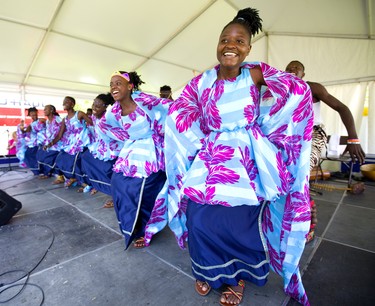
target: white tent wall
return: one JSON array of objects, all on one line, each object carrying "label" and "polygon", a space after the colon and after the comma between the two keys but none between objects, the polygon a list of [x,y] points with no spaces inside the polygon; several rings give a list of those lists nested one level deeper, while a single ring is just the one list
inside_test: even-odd
[{"label": "white tent wall", "polygon": [[286,65],[292,60],[299,60],[305,65],[305,80],[315,81],[323,84],[328,82],[341,83],[350,83],[370,78],[375,79],[375,62],[374,58],[375,52],[375,40],[341,38],[309,37],[285,36],[275,36],[269,35],[269,40],[268,59],[270,64],[275,67],[281,69],[285,69]]},{"label": "white tent wall", "polygon": [[252,47],[250,53],[246,59],[246,61],[257,61],[269,63],[268,58],[269,55],[268,52],[269,37],[265,35],[263,35],[258,37],[252,41]]},{"label": "white tent wall", "polygon": [[[359,137],[360,128],[362,125],[363,117],[363,113],[365,102],[366,93],[368,86],[368,82],[363,82],[359,83],[328,86],[326,87],[329,93],[341,101],[349,107],[353,116],[355,123],[358,135]],[[337,134],[340,135],[347,135],[346,129],[338,113],[331,108],[326,105],[327,104],[322,103],[321,110],[321,117],[326,129],[327,135]],[[366,148],[368,140],[366,139],[360,139],[365,144],[363,148]],[[371,152],[365,152],[368,153],[373,153]]]}]

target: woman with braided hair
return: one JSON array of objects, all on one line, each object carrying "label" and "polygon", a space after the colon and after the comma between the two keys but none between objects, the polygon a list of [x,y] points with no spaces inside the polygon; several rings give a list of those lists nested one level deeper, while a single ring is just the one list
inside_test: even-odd
[{"label": "woman with braided hair", "polygon": [[[61,127],[57,136],[46,145],[46,149],[51,148],[61,140],[61,150],[56,159],[56,169],[65,176],[65,187],[69,187],[77,184],[77,176],[82,176],[81,165],[81,155],[86,149],[90,141],[87,125],[92,125],[92,119],[83,112],[74,110],[76,102],[74,98],[69,96],[66,96],[63,101],[63,108],[67,113],[66,117],[62,120]],[[63,183],[60,176],[55,180],[54,184]]]},{"label": "woman with braided hair", "polygon": [[[169,189],[168,207],[169,225],[174,232],[180,247],[184,248],[187,241],[192,264],[192,274],[196,278],[195,289],[201,295],[207,295],[212,288],[225,287],[220,299],[220,305],[237,305],[241,302],[246,280],[261,286],[266,283],[270,267],[284,278],[284,291],[302,304],[309,305],[300,277],[298,263],[303,251],[310,221],[309,190],[308,174],[313,118],[311,92],[305,82],[290,74],[280,71],[261,62],[244,62],[251,49],[251,37],[263,29],[257,9],[247,8],[238,12],[234,19],[225,26],[220,35],[217,47],[217,57],[219,65],[193,78],[185,88],[179,98],[172,103],[167,119],[165,137],[166,170]],[[261,86],[267,86],[276,102],[271,106],[261,104]]]},{"label": "woman with braided hair", "polygon": [[[88,150],[83,153],[82,158],[82,171],[85,176],[86,184],[93,187],[90,194],[94,194],[98,191],[105,193],[103,194],[111,195],[111,178],[113,173],[112,168],[123,146],[123,142],[109,137],[104,133],[102,131],[99,126],[100,121],[105,120],[105,115],[107,108],[115,102],[111,94],[107,93],[108,94],[99,94],[94,100],[92,107],[93,113],[92,117],[93,123],[93,140],[89,146],[88,144]],[[103,208],[113,208],[113,202],[112,198],[105,202]]]},{"label": "woman with braided hair", "polygon": [[47,118],[46,120],[45,139],[42,145],[39,149],[37,153],[37,159],[39,164],[43,170],[43,175],[39,178],[49,178],[55,170],[55,160],[61,149],[62,145],[60,141],[55,143],[52,147],[47,148],[47,145],[59,134],[62,122],[62,119],[59,114],[58,114],[54,105],[46,105],[44,108],[44,114]]},{"label": "woman with braided hair", "polygon": [[38,110],[34,107],[28,108],[28,116],[31,116],[32,121],[26,128],[23,124],[20,128],[20,131],[24,134],[26,149],[24,157],[24,161],[28,168],[32,171],[34,175],[38,175],[43,176],[43,172],[41,171],[41,167],[38,163],[37,158],[37,154],[39,147],[44,143],[45,139],[45,130],[46,126],[44,118],[38,118]]},{"label": "woman with braided hair", "polygon": [[133,246],[138,249],[149,245],[152,236],[163,228],[166,224],[165,211],[158,209],[165,204],[165,196],[162,197],[160,192],[166,181],[164,155],[164,124],[169,104],[171,100],[155,97],[139,91],[139,86],[144,83],[136,72],[117,71],[112,75],[110,83],[110,91],[115,101],[114,105],[106,111],[105,118],[98,123],[99,128],[111,138],[123,142],[123,146],[113,167],[113,172],[111,180],[111,191],[115,209],[119,223],[120,229],[125,238],[126,249],[135,238]]}]

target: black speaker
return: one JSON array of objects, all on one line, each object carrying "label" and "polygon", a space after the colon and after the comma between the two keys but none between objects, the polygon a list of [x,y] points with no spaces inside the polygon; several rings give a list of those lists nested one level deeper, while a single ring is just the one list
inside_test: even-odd
[{"label": "black speaker", "polygon": [[12,197],[2,190],[0,190],[0,226],[7,224],[12,217],[22,208],[22,203]]}]

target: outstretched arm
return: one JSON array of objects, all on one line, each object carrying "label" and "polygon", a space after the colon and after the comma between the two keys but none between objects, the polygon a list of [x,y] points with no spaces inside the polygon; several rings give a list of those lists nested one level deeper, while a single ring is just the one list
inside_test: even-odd
[{"label": "outstretched arm", "polygon": [[[336,98],[330,94],[328,92],[324,86],[318,83],[312,82],[307,82],[311,88],[312,94],[314,98],[323,102],[333,109],[338,112],[345,127],[347,131],[349,139],[359,139],[357,134],[353,116],[349,108],[344,104]],[[360,144],[348,144],[344,152],[343,153],[349,152],[349,153],[354,163],[356,158],[361,164],[365,162],[365,154]]]},{"label": "outstretched arm", "polygon": [[65,120],[65,118],[64,118],[61,123],[60,129],[58,134],[56,136],[49,144],[45,145],[43,149],[45,150],[51,147],[57,143],[62,137],[66,129]]}]

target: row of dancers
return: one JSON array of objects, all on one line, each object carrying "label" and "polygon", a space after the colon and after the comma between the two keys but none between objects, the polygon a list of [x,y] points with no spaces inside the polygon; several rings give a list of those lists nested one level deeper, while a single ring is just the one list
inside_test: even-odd
[{"label": "row of dancers", "polygon": [[[44,108],[46,119],[38,119],[36,109],[28,109],[33,122],[28,126],[19,125],[19,135],[24,137],[26,150],[21,158],[34,173],[48,178],[52,170],[65,176],[67,186],[79,182],[111,195],[121,231],[125,238],[126,249],[134,240],[133,247],[140,248],[148,246],[155,235],[168,225],[173,232],[180,247],[189,249],[196,292],[206,296],[212,288],[225,287],[220,299],[220,305],[237,305],[241,302],[246,280],[261,286],[266,283],[270,267],[284,278],[284,291],[302,304],[309,305],[301,280],[298,265],[310,226],[309,171],[313,119],[312,96],[309,86],[302,79],[259,62],[244,62],[251,49],[251,37],[262,30],[262,21],[256,9],[248,8],[240,11],[222,30],[217,47],[218,65],[193,78],[176,100],[149,95],[139,90],[143,82],[136,72],[117,71],[110,77],[110,95],[102,94],[94,100],[92,118],[83,112],[74,110],[75,102],[72,97],[65,97],[63,106],[68,115],[61,120],[52,104]],[[268,86],[267,95],[273,96],[273,104],[261,104],[261,86]]]}]

